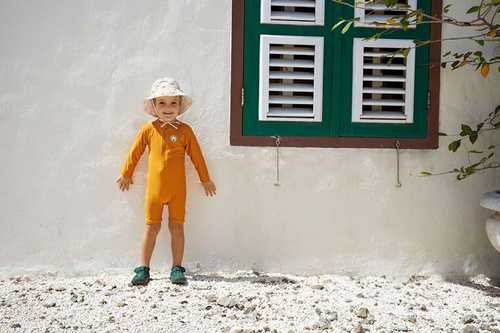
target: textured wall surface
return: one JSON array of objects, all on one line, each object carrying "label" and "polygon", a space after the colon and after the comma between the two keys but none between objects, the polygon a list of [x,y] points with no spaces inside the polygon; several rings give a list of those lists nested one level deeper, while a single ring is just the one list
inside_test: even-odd
[{"label": "textured wall surface", "polygon": [[[152,119],[142,111],[142,102],[154,80],[163,76],[175,77],[195,101],[190,111],[179,118],[194,128],[219,192],[215,198],[206,198],[193,167],[188,163],[187,244],[185,262],[187,269],[207,271],[245,269],[311,274],[319,273],[408,275],[417,274],[500,275],[500,256],[487,241],[484,222],[491,213],[477,205],[484,192],[500,189],[499,171],[480,174],[459,183],[450,176],[419,178],[413,175],[421,171],[439,172],[457,166],[466,159],[465,153],[450,154],[446,147],[451,139],[442,138],[438,150],[401,150],[401,188],[396,188],[396,154],[394,150],[281,148],[281,187],[274,187],[276,162],[274,148],[229,146],[229,120],[231,0],[65,1],[64,0],[3,2],[0,14],[0,123],[0,277],[49,271],[68,274],[109,271],[130,271],[137,266],[143,229],[147,158],[142,158],[134,176],[135,183],[130,192],[120,193],[115,182],[130,147],[140,128]],[[468,69],[452,72],[446,69],[442,74],[440,130],[455,134],[462,123],[478,123],[500,102],[498,72],[485,79]],[[161,231],[153,259],[153,269],[167,269],[171,262],[168,229]],[[498,134],[477,143],[481,147],[498,140]],[[455,30],[445,29],[444,34],[455,35]]]}]

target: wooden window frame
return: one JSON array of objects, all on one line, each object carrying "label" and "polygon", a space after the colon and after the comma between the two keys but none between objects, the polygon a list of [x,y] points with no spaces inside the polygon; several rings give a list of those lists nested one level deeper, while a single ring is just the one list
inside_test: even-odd
[{"label": "wooden window frame", "polygon": [[[307,137],[285,136],[281,142],[281,146],[290,147],[351,148],[395,148],[395,142],[399,141],[401,149],[438,149],[440,74],[441,67],[437,65],[441,62],[441,43],[431,43],[429,53],[429,62],[436,65],[429,67],[429,78],[428,87],[429,95],[427,121],[427,138],[378,138],[356,137]],[[245,0],[232,0],[232,28],[231,99],[230,106],[231,110],[230,121],[230,144],[236,146],[275,146],[275,139],[268,136],[251,136],[243,135],[243,110],[242,105],[243,71],[244,49],[244,8]],[[442,8],[442,0],[432,0],[431,15],[440,15]],[[431,39],[439,39],[441,35],[441,24],[432,24],[430,33]]]}]

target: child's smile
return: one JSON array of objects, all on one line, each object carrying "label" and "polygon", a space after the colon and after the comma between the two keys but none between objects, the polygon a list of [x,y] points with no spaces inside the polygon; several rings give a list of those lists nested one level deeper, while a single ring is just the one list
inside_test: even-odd
[{"label": "child's smile", "polygon": [[155,103],[156,108],[158,116],[162,121],[171,122],[175,120],[179,113],[180,101],[180,96],[163,96],[155,99],[154,103]]}]

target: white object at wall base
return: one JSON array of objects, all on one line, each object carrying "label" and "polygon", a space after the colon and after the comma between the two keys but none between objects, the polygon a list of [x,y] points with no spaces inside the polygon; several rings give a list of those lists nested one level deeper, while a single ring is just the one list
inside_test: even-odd
[{"label": "white object at wall base", "polygon": [[493,191],[484,194],[481,200],[480,205],[483,207],[496,211],[486,222],[486,229],[488,237],[492,245],[496,250],[500,252],[500,191]]},{"label": "white object at wall base", "polygon": [[500,252],[500,212],[498,212],[494,214],[486,221],[486,229],[488,237],[492,245],[496,250]]}]

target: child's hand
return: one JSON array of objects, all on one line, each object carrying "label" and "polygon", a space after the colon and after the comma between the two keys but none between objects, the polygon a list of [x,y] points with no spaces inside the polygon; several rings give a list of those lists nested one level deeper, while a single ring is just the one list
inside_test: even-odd
[{"label": "child's hand", "polygon": [[212,196],[216,194],[216,189],[215,184],[211,181],[204,183],[201,184],[204,186],[206,194],[206,196]]},{"label": "child's hand", "polygon": [[119,185],[119,189],[122,191],[127,190],[127,191],[129,190],[129,186],[134,183],[133,182],[132,177],[127,177],[121,176],[117,181],[117,182]]}]

